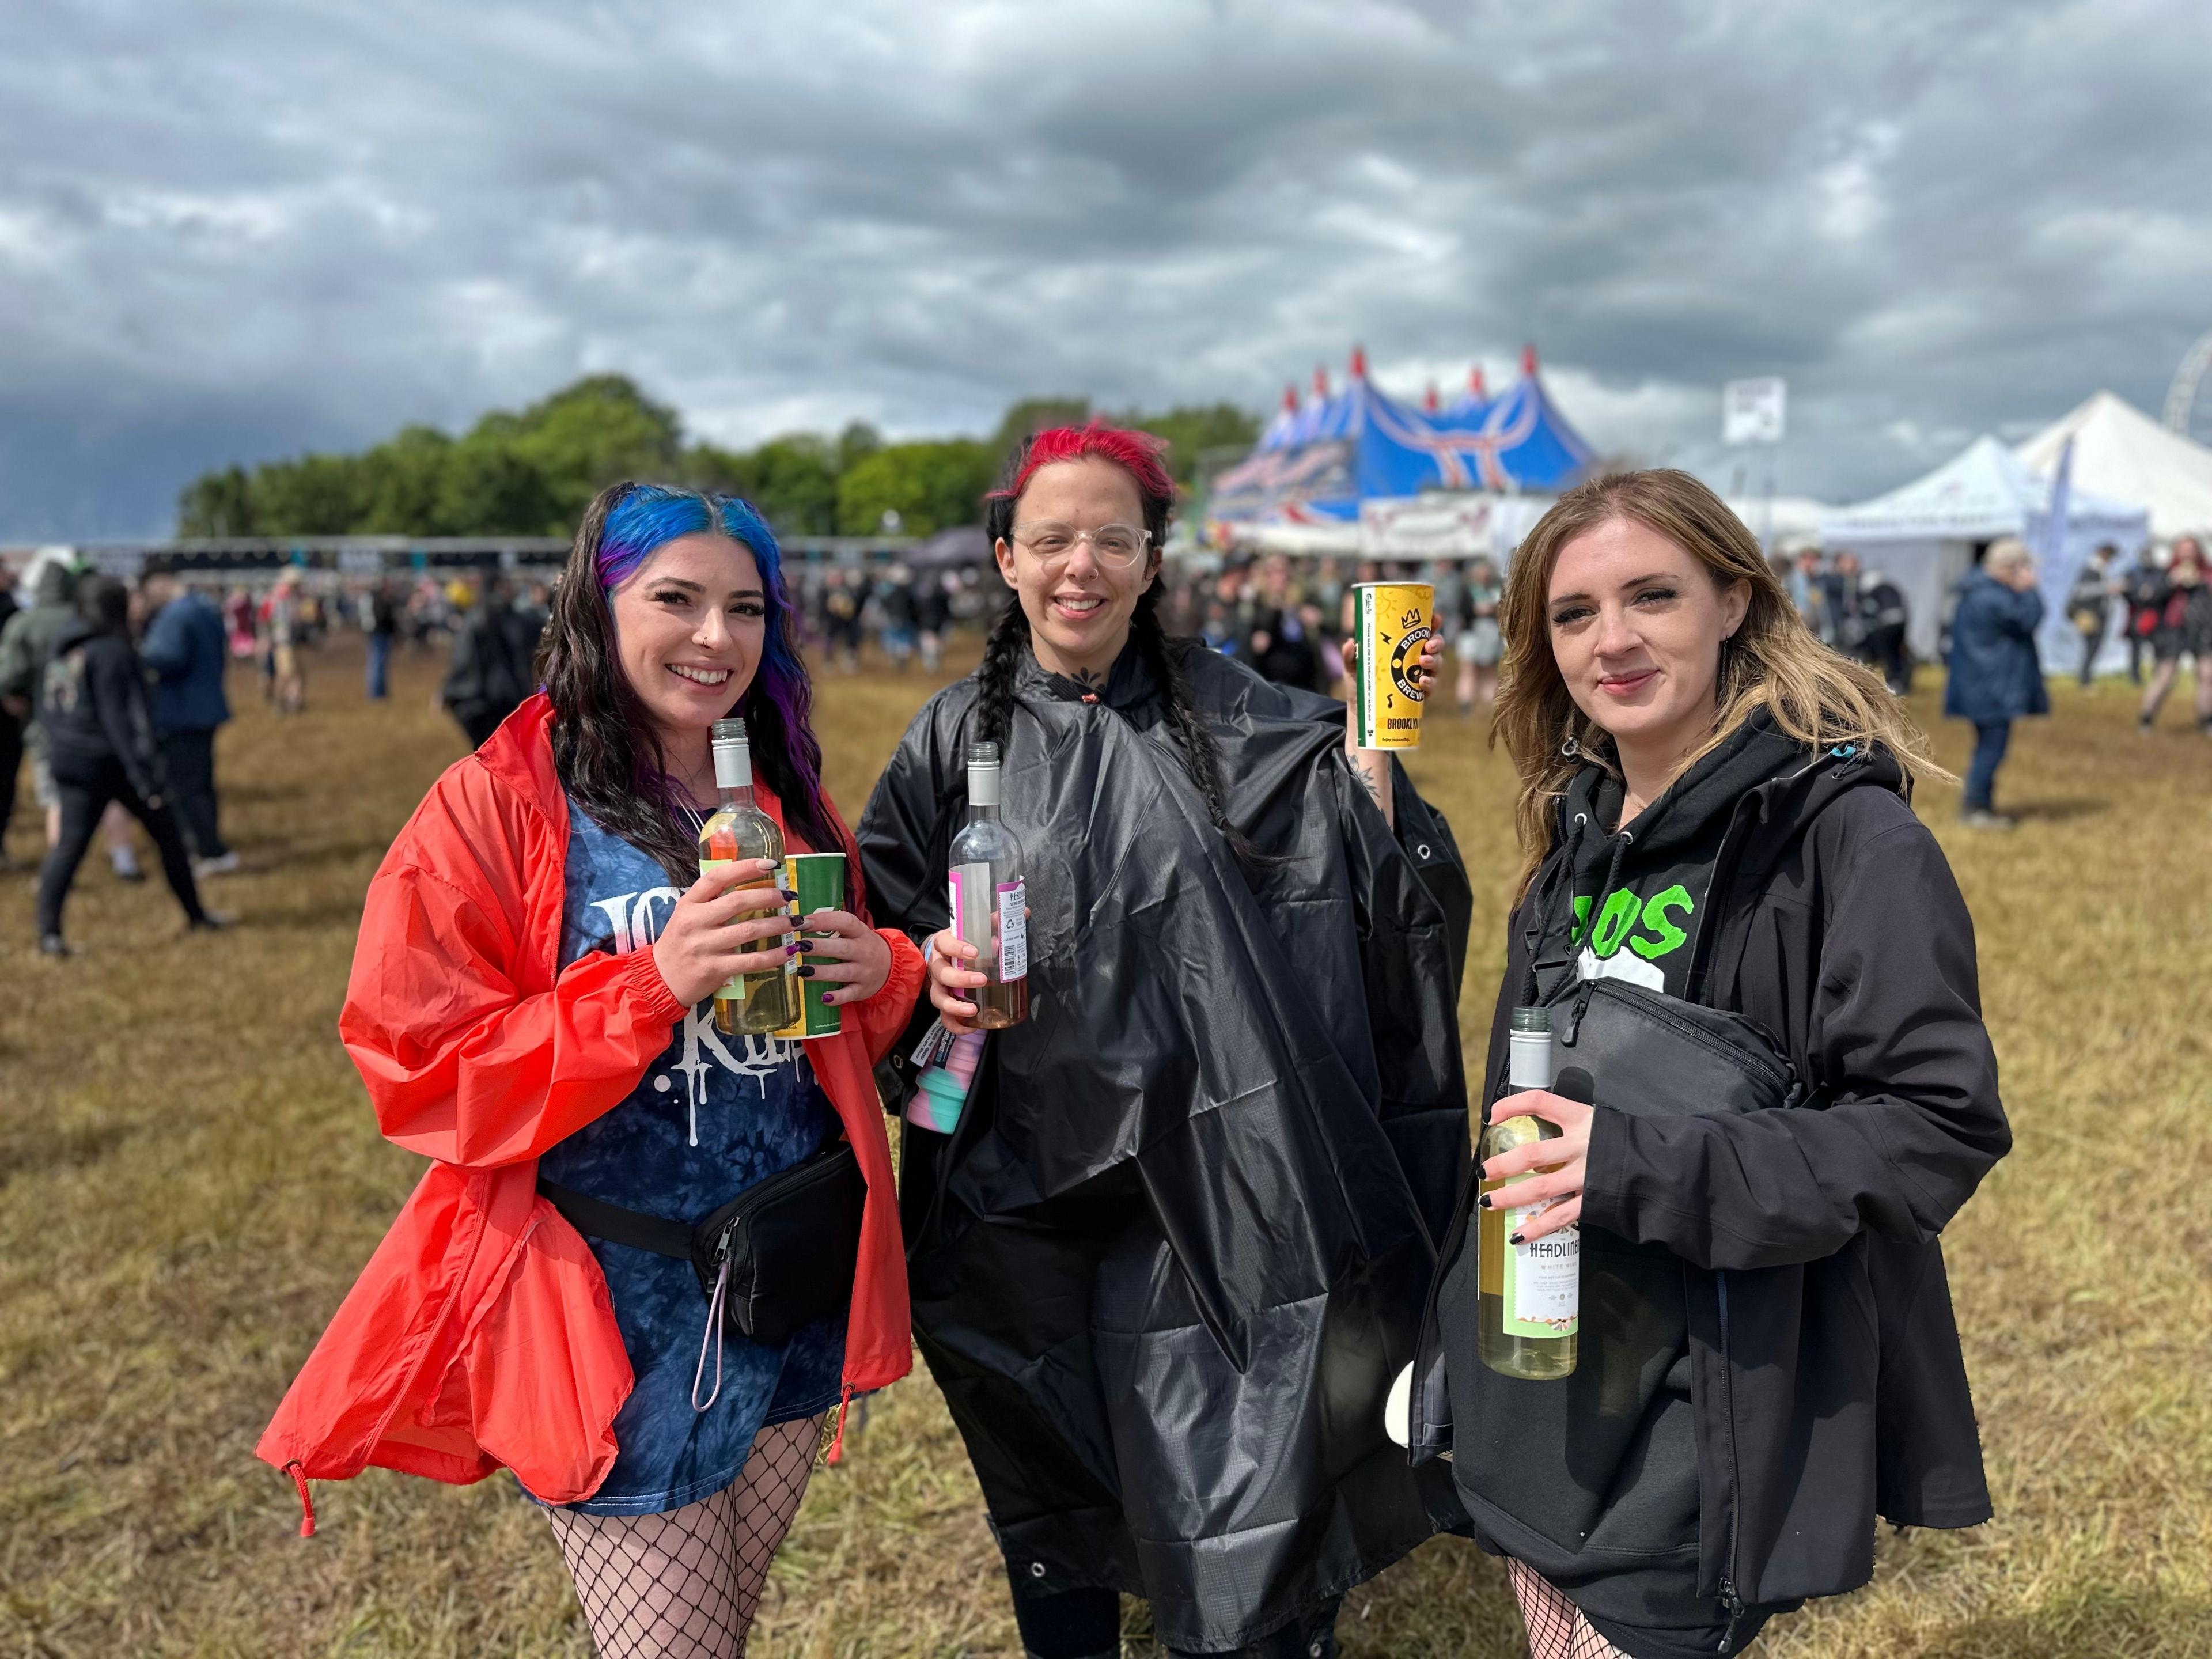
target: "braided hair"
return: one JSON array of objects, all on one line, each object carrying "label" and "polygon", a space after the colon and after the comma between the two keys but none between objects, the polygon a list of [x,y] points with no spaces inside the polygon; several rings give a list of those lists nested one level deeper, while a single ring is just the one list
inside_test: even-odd
[{"label": "braided hair", "polygon": [[[1079,428],[1066,427],[1039,430],[1017,447],[1008,461],[1001,485],[986,499],[985,532],[993,543],[1011,542],[1016,507],[1033,474],[1045,465],[1093,459],[1109,462],[1127,472],[1138,488],[1151,548],[1161,547],[1166,537],[1175,486],[1161,459],[1166,444],[1151,434],[1093,422]],[[1184,663],[1190,642],[1169,639],[1158,617],[1163,586],[1155,580],[1138,598],[1131,618],[1131,637],[1162,696],[1165,718],[1185,773],[1206,806],[1210,820],[1248,871],[1272,864],[1227,817],[1227,794],[1219,749],[1196,699]],[[1024,651],[1030,645],[1030,623],[1018,595],[1013,595],[991,630],[978,672],[979,690],[973,711],[976,739],[1005,743],[1011,723],[1015,680]]]}]

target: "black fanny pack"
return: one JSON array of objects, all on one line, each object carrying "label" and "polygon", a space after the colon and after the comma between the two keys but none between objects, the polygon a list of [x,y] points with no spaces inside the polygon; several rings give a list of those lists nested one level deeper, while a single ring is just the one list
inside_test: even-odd
[{"label": "black fanny pack", "polygon": [[538,1188],[580,1233],[691,1263],[710,1309],[710,1321],[753,1341],[779,1346],[802,1327],[843,1311],[848,1304],[856,1271],[866,1186],[850,1144],[840,1139],[794,1167],[757,1182],[694,1225],[617,1206],[540,1178]]},{"label": "black fanny pack", "polygon": [[1601,978],[1559,987],[1553,997],[1555,1067],[1553,1093],[1648,1119],[1738,1113],[1802,1104],[1805,1089],[1783,1046],[1763,1025],[1741,1014],[1681,1000],[1625,980]]}]

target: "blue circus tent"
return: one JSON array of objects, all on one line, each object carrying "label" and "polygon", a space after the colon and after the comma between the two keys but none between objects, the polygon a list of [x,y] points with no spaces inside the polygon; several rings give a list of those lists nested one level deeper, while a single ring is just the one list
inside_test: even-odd
[{"label": "blue circus tent", "polygon": [[1408,497],[1431,491],[1539,492],[1563,488],[1587,470],[1594,452],[1553,405],[1543,390],[1532,349],[1524,355],[1522,377],[1495,400],[1481,397],[1478,382],[1448,407],[1431,413],[1400,403],[1377,389],[1368,377],[1364,354],[1356,350],[1344,390],[1331,392],[1324,373],[1316,375],[1315,395],[1301,406],[1289,397],[1247,459],[1214,478],[1208,517],[1222,522],[1357,523],[1362,501]]}]

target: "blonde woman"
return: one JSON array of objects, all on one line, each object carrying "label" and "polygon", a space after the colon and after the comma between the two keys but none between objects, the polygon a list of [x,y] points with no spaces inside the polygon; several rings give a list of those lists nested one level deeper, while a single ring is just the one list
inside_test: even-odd
[{"label": "blonde woman", "polygon": [[1504,1377],[1479,1358],[1471,1189],[1449,1239],[1415,1389],[1417,1458],[1450,1449],[1455,1481],[1485,1547],[1506,1557],[1537,1659],[1625,1653],[1636,1659],[1738,1653],[1772,1614],[1867,1581],[1877,1515],[1900,1525],[1968,1527],[1991,1512],[1937,1236],[2010,1143],[1978,1002],[1972,924],[1939,847],[1908,805],[1923,741],[1876,676],[1816,642],[1749,533],[1708,489],[1680,471],[1610,475],[1571,491],[1539,522],[1512,564],[1502,610],[1505,658],[1494,728],[1518,767],[1521,868],[1483,1097],[1499,1092],[1510,1009],[1535,1002],[1587,1010],[1595,981],[1624,981],[1606,1000],[1663,1011],[1686,1003],[1758,1023],[1800,1085],[1790,1107],[1658,1117],[1638,1111],[1664,1080],[1636,1067],[1598,1086],[1599,1105],[1538,1091],[1513,1100],[1562,1133],[1488,1160],[1487,1180],[1534,1174],[1512,1202],[1550,1201],[1518,1239],[1580,1230],[1580,1363],[1565,1381]]}]

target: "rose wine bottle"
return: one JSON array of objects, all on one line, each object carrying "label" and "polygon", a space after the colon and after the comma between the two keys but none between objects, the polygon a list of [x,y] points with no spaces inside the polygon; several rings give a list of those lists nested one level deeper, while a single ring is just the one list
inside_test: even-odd
[{"label": "rose wine bottle", "polygon": [[[1531,1380],[1564,1379],[1574,1371],[1577,1358],[1579,1301],[1579,1234],[1571,1225],[1518,1246],[1510,1237],[1546,1207],[1542,1203],[1515,1209],[1501,1196],[1494,1208],[1478,1210],[1478,1351],[1485,1364],[1504,1376]],[[1509,1036],[1509,1079],[1481,1141],[1483,1161],[1521,1146],[1561,1134],[1557,1126],[1529,1115],[1506,1115],[1504,1101],[1513,1093],[1549,1088],[1553,1075],[1549,1012],[1538,1006],[1514,1009]],[[1513,1186],[1531,1177],[1524,1175],[1480,1185],[1483,1194],[1510,1194]]]},{"label": "rose wine bottle", "polygon": [[997,744],[980,741],[972,747],[968,763],[969,818],[955,840],[949,854],[951,927],[964,941],[978,947],[979,957],[969,967],[987,975],[989,982],[968,993],[978,1009],[975,1024],[985,1029],[1001,1029],[1022,1023],[1028,1012],[1026,910],[1022,848],[1017,837],[1000,820],[1001,764]]},{"label": "rose wine bottle", "polygon": [[[708,877],[744,860],[767,860],[776,873],[763,878],[761,907],[740,914],[737,921],[749,920],[787,909],[778,883],[784,866],[785,842],[779,827],[754,802],[748,733],[741,719],[715,721],[713,730],[713,756],[720,800],[716,811],[703,824],[698,842],[700,873]],[[799,1009],[795,956],[785,965],[734,976],[714,993],[716,1030],[726,1035],[772,1033],[791,1024]],[[765,951],[788,940],[757,940],[747,948]]]}]

